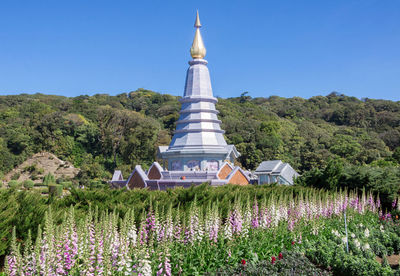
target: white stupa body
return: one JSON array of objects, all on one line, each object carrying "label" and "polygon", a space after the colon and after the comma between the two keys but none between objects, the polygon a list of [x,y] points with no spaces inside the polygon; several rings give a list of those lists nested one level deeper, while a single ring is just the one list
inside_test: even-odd
[{"label": "white stupa body", "polygon": [[233,162],[239,155],[234,146],[227,144],[223,135],[224,131],[221,128],[221,122],[217,116],[218,112],[215,107],[217,100],[213,95],[209,72],[207,66],[207,61],[203,59],[194,59],[189,62],[190,66],[187,72],[186,82],[184,96],[180,101],[182,104],[180,115],[174,135],[168,149],[160,147],[160,152],[163,158],[168,160],[168,170],[218,170],[221,164],[227,160]]},{"label": "white stupa body", "polygon": [[234,145],[227,145],[224,136],[224,132],[221,128],[221,122],[217,116],[218,112],[215,107],[217,100],[213,95],[209,71],[207,65],[207,61],[203,59],[206,51],[199,30],[201,26],[197,16],[195,27],[197,28],[191,51],[193,59],[189,63],[190,66],[187,72],[185,88],[183,97],[180,101],[182,105],[179,118],[176,129],[169,147],[161,146],[159,152],[162,158],[168,162],[168,170],[173,171],[201,170],[202,171],[217,171],[224,161],[228,161],[233,162],[240,155],[237,151]]}]

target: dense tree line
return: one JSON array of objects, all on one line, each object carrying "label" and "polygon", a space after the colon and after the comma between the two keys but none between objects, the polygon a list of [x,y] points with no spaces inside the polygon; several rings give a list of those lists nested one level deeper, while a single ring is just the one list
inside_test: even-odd
[{"label": "dense tree line", "polygon": [[[25,94],[10,96],[0,96],[0,176],[7,172],[33,154],[42,151],[49,151],[81,168],[80,179],[108,179],[115,168],[121,168],[126,175],[137,163],[147,167],[156,159],[157,146],[169,144],[179,114],[180,104],[177,97],[140,89],[133,92],[113,96],[102,94],[91,96],[65,97],[39,94],[31,95]],[[305,99],[297,97],[285,98],[274,96],[267,98],[251,98],[246,92],[239,97],[218,100],[217,108],[228,143],[233,143],[242,154],[238,161],[247,169],[254,169],[261,161],[271,159],[281,159],[289,163],[302,173],[313,168],[324,168],[330,159],[340,159],[347,163],[355,165],[388,166],[398,166],[400,161],[400,103],[386,100],[359,99],[335,93]]]}]

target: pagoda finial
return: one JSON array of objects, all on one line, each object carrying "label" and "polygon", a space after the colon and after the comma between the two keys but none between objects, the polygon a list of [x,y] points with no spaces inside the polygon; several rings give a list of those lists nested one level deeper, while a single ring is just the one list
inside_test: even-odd
[{"label": "pagoda finial", "polygon": [[202,59],[205,57],[206,53],[206,49],[203,42],[200,32],[201,22],[200,24],[199,14],[197,10],[197,13],[196,18],[194,26],[196,29],[195,35],[190,52],[193,59]]},{"label": "pagoda finial", "polygon": [[197,13],[195,22],[194,27],[199,28],[201,27],[201,23],[200,22],[198,10],[197,9]]}]

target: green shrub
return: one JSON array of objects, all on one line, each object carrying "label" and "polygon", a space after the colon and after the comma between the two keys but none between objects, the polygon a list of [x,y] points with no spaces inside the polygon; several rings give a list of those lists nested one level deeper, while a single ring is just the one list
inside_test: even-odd
[{"label": "green shrub", "polygon": [[20,176],[20,173],[15,173],[11,178],[11,180],[18,180]]},{"label": "green shrub", "polygon": [[63,182],[58,183],[64,187],[64,189],[70,189],[74,188],[74,185],[72,181],[67,181]]},{"label": "green shrub", "polygon": [[23,186],[27,189],[32,189],[34,187],[34,183],[33,181],[29,179],[30,180],[27,180],[23,181]]},{"label": "green shrub", "polygon": [[36,164],[31,164],[33,165],[28,166],[23,169],[24,172],[28,172],[31,173],[37,170]]},{"label": "green shrub", "polygon": [[59,184],[63,182],[66,182],[65,178],[64,177],[64,176],[57,178],[56,183]]},{"label": "green shrub", "polygon": [[49,187],[41,186],[39,188],[35,188],[34,190],[41,194],[48,194],[49,189],[47,188]]},{"label": "green shrub", "polygon": [[49,195],[60,197],[58,196],[62,196],[63,192],[63,186],[59,184],[50,184],[49,183],[48,188]]},{"label": "green shrub", "polygon": [[224,270],[216,272],[219,275],[331,275],[326,271],[324,271],[318,268],[309,260],[302,253],[291,251],[286,251],[281,253],[283,257],[280,261],[277,255],[275,259],[274,265],[269,259],[268,261],[264,260],[257,262],[254,264],[247,262],[249,261],[243,260],[246,264],[241,264],[234,268],[228,268]]},{"label": "green shrub", "polygon": [[350,190],[360,190],[365,189],[367,192],[372,191],[375,195],[379,195],[384,208],[388,210],[400,191],[400,171],[398,167],[391,167],[355,166],[346,164],[339,160],[330,160],[324,169],[314,169],[305,173],[294,181],[295,183],[304,186],[326,189],[337,190],[346,188]]},{"label": "green shrub", "polygon": [[21,183],[15,180],[11,180],[10,182],[9,180],[8,186],[11,188],[20,188],[22,186]]},{"label": "green shrub", "polygon": [[53,175],[50,173],[48,173],[43,179],[43,184],[44,186],[48,186],[54,184],[56,184],[56,181],[54,175]]}]

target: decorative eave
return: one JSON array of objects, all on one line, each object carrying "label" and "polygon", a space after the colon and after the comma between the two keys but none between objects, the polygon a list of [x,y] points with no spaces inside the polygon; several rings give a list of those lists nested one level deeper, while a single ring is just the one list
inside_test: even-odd
[{"label": "decorative eave", "polygon": [[225,166],[229,166],[233,172],[234,166],[229,162],[225,161],[220,167],[216,174],[219,179],[219,176],[221,172],[224,168]]},{"label": "decorative eave", "polygon": [[126,187],[129,191],[130,190],[129,185],[128,185],[131,179],[134,175],[137,172],[143,181],[145,185],[146,188],[147,186],[146,181],[149,180],[146,174],[140,165],[136,165],[135,168],[131,174],[126,182]]},{"label": "decorative eave", "polygon": [[232,155],[234,160],[235,159],[236,159],[241,155],[237,150],[235,146],[236,145],[228,145],[226,146],[228,150],[225,160],[226,159],[230,159],[228,158]]},{"label": "decorative eave", "polygon": [[111,182],[116,181],[121,181],[125,180],[123,178],[122,172],[119,170],[115,170],[112,178]]},{"label": "decorative eave", "polygon": [[237,165],[227,177],[226,179],[228,184],[229,183],[235,174],[239,171],[241,172],[248,182],[250,182],[250,179],[243,169],[238,166]]}]

